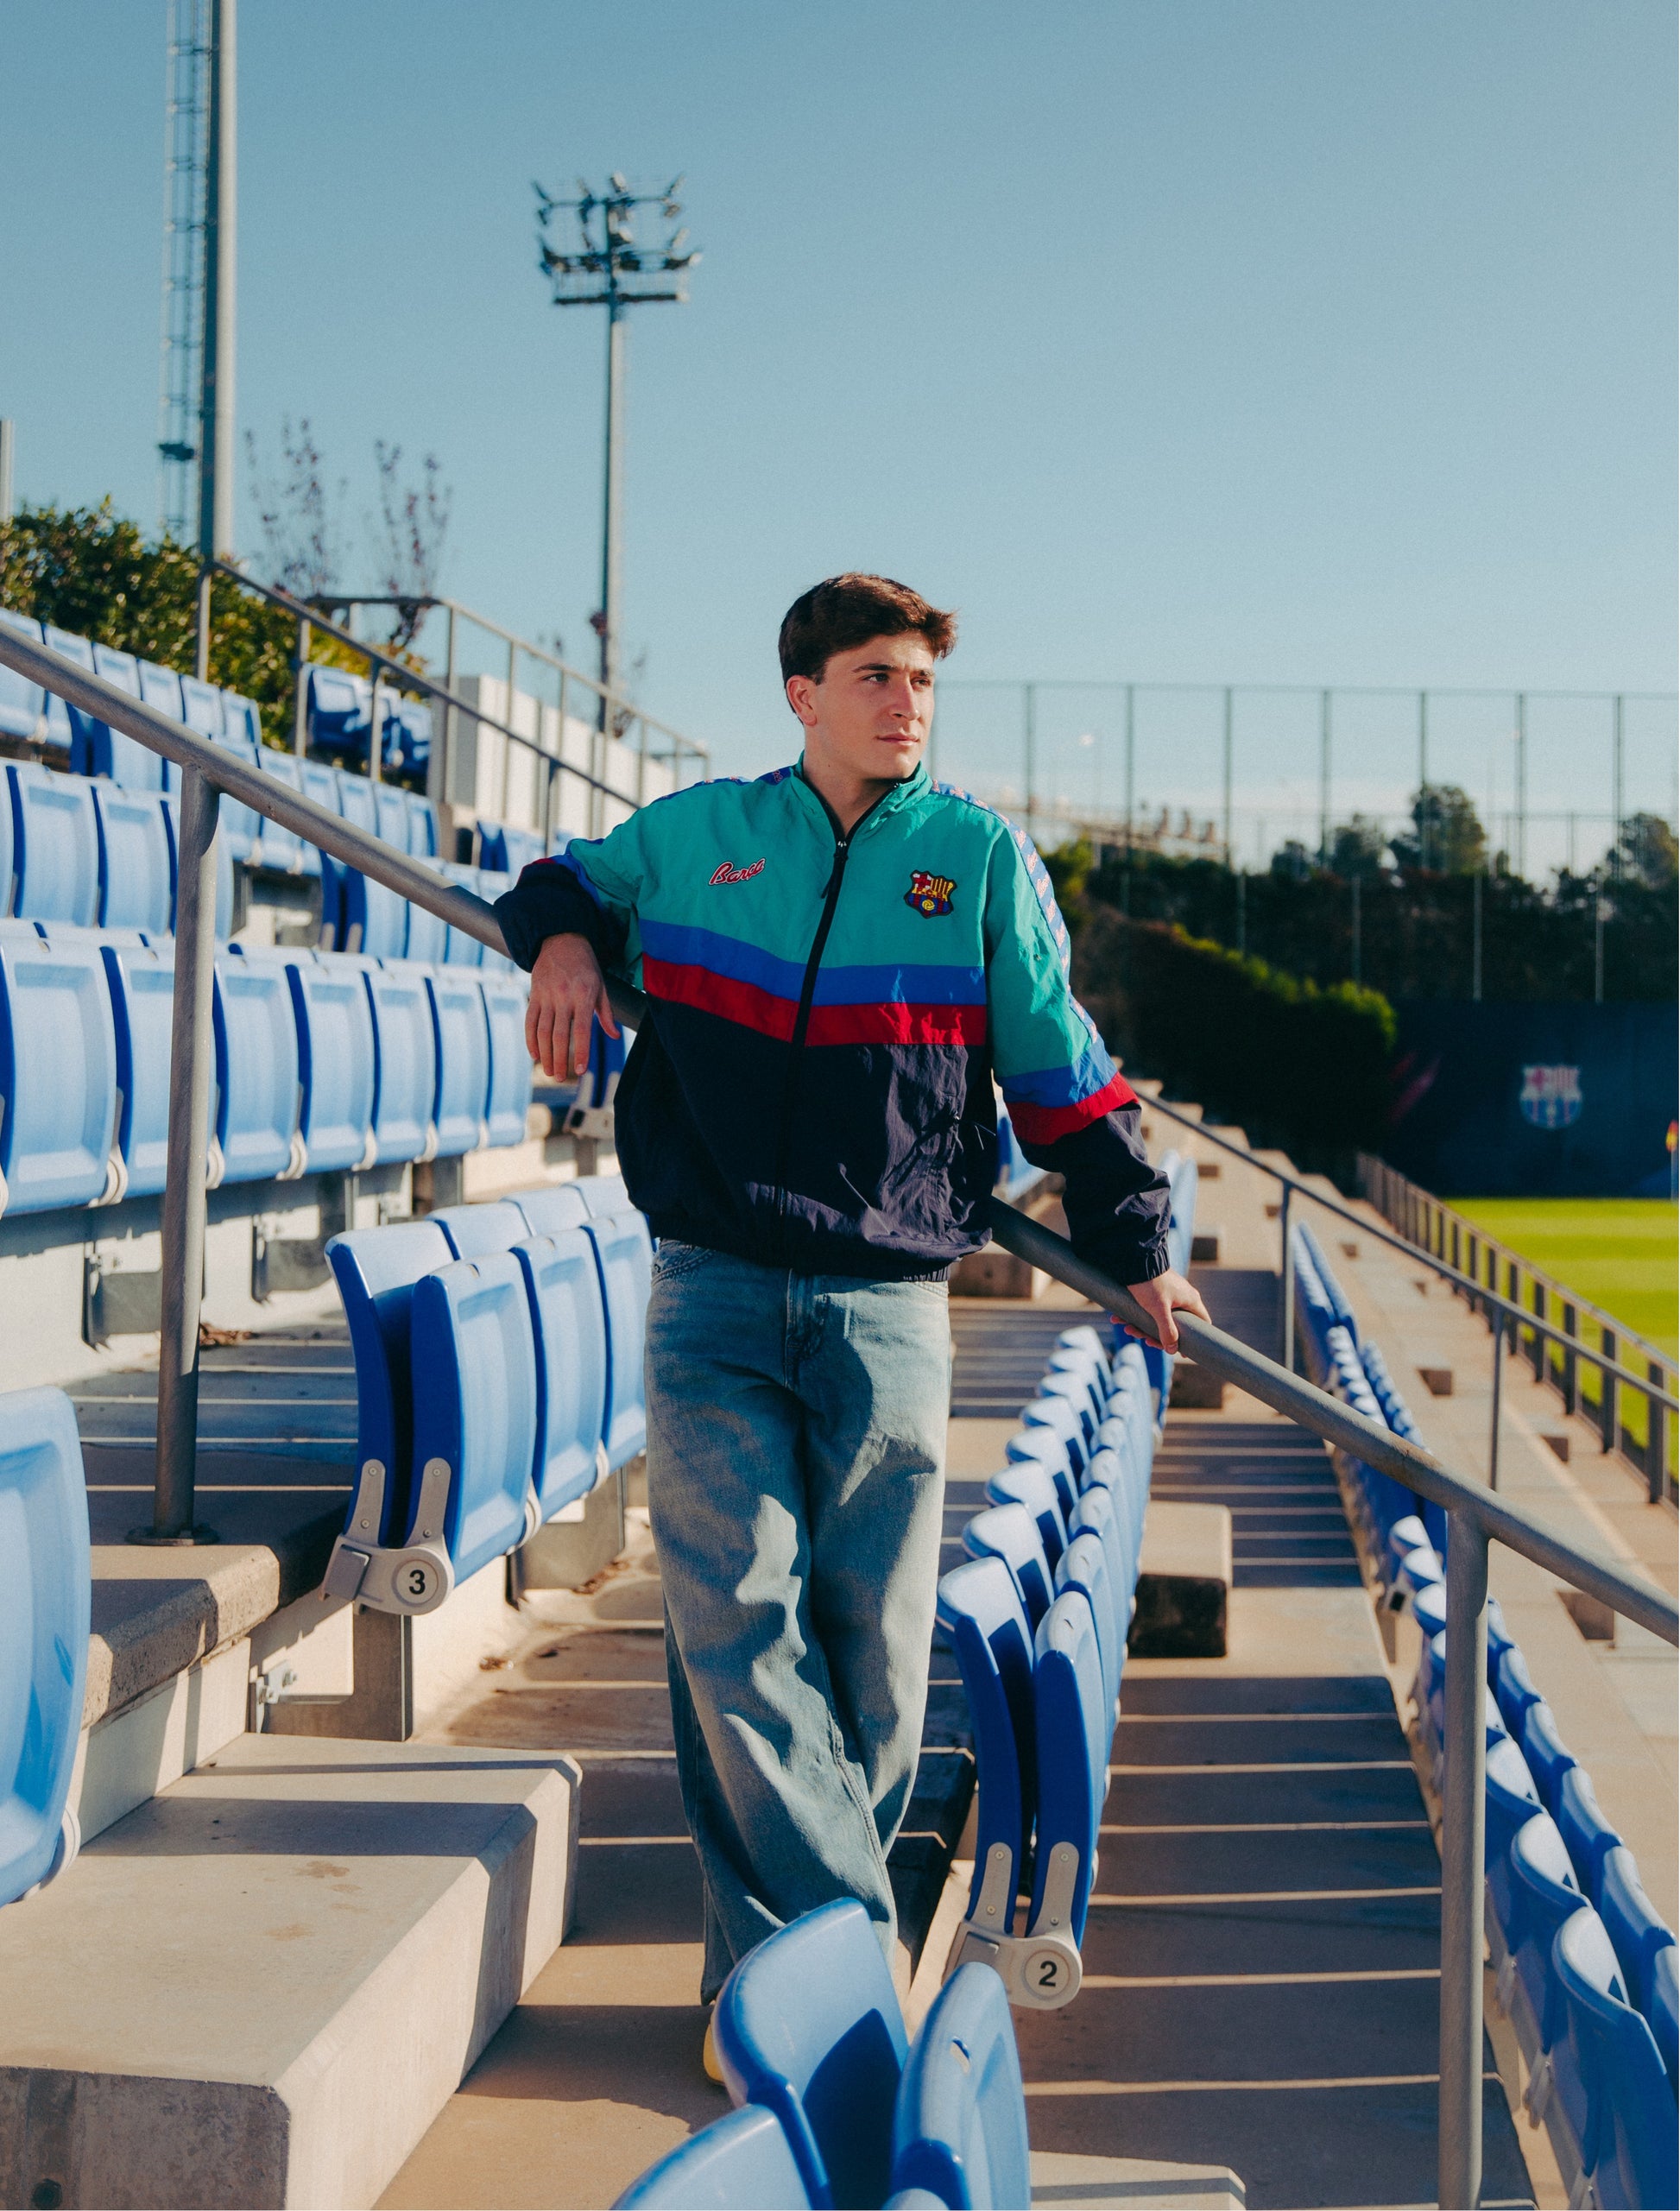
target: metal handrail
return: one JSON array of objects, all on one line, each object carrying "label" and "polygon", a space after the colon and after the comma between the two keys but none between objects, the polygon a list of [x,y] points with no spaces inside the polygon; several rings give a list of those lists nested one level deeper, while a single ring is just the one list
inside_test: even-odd
[{"label": "metal handrail", "polygon": [[[1664,1591],[1619,1563],[1563,1541],[1538,1520],[1211,1324],[1185,1312],[1177,1318],[1180,1338],[1199,1364],[1452,1514],[1447,1557],[1446,1780],[1443,1837],[1439,2200],[1445,2207],[1476,2204],[1481,2164],[1484,1728],[1487,1543],[1497,1539],[1672,1644],[1680,1644],[1680,1608]],[[491,907],[154,710],[31,640],[0,629],[0,661],[174,761],[183,769],[167,1166],[163,1216],[163,1295],[154,1539],[180,1544],[199,1538],[193,1524],[199,1313],[209,1089],[216,794],[222,789],[500,952],[508,949]],[[988,1215],[994,1240],[1150,1336],[1152,1324],[1127,1288],[1081,1259],[1064,1239],[995,1197]],[[613,977],[608,989],[616,1014],[633,1026],[647,1016],[641,993]]]}]

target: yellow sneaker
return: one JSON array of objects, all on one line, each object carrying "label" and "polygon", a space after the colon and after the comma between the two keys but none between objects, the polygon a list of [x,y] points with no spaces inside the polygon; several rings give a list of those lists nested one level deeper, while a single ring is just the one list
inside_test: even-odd
[{"label": "yellow sneaker", "polygon": [[712,2018],[709,2016],[704,2032],[701,2054],[703,2069],[708,2079],[717,2085],[725,2085],[724,2077],[717,2053]]}]

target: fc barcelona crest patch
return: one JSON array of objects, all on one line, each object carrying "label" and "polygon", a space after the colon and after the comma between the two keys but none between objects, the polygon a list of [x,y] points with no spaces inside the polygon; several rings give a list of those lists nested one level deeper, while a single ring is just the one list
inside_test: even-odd
[{"label": "fc barcelona crest patch", "polygon": [[913,870],[909,889],[905,895],[905,903],[925,918],[935,918],[950,914],[952,910],[951,897],[957,887],[955,879],[920,870]]}]

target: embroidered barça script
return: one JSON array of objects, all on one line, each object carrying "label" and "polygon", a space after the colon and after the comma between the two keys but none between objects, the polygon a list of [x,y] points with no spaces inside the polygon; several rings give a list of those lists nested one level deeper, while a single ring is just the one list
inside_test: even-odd
[{"label": "embroidered bar\u00e7a script", "polygon": [[905,903],[925,919],[948,915],[952,912],[951,896],[957,887],[955,879],[920,870],[913,870],[909,889],[905,895]]},{"label": "embroidered bar\u00e7a script", "polygon": [[709,879],[710,885],[734,884],[748,881],[756,876],[765,868],[765,858],[761,857],[749,866],[740,869],[727,862],[721,863]]}]

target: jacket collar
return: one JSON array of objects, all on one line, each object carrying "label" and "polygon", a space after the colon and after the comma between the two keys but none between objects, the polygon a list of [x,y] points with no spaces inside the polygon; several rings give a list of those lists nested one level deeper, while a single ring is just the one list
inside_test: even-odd
[{"label": "jacket collar", "polygon": [[[911,774],[873,805],[856,826],[859,831],[896,812],[919,797],[925,796],[932,787],[925,763],[919,761]],[[803,756],[793,765],[788,780],[799,788],[805,803],[832,829],[833,818],[824,800],[805,777]]]}]

